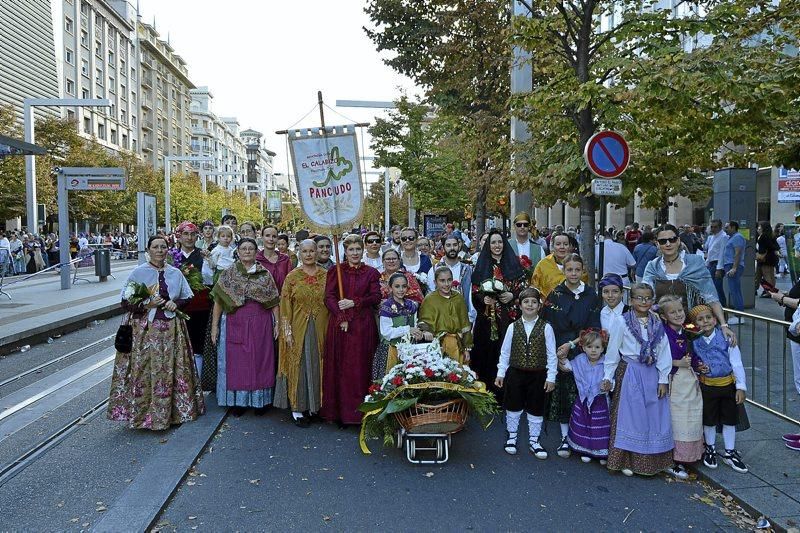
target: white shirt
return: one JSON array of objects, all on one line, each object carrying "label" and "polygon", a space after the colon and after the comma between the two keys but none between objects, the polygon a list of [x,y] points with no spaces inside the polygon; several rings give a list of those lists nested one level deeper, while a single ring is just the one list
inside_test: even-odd
[{"label": "white shirt", "polygon": [[[557,366],[556,345],[554,331],[549,323],[545,323],[544,331],[547,360],[547,374],[546,381],[554,383],[556,378]],[[513,336],[513,331],[514,327],[512,322],[512,325],[508,327],[501,347],[497,376],[504,378],[510,365],[511,348]],[[531,321],[522,320],[526,336],[529,336],[535,325],[538,320],[538,316]]]},{"label": "white shirt", "polygon": [[377,269],[381,274],[384,270],[382,262],[382,258],[380,254],[374,259],[369,257],[365,252],[363,256],[363,262],[367,265]]},{"label": "white shirt", "polygon": [[721,266],[723,252],[728,239],[727,235],[724,231],[720,231],[716,234],[710,234],[707,239],[705,244],[707,253],[706,260],[707,265],[715,261]]},{"label": "white shirt", "polygon": [[[740,350],[738,346],[732,348],[729,344],[728,351],[729,360],[731,364],[736,384],[736,389],[746,391],[746,378]],[[703,336],[702,339],[708,344],[710,344],[718,333],[715,329],[710,336]],[[793,321],[797,313],[796,311],[793,317]]]},{"label": "white shirt", "polygon": [[[450,265],[444,260],[443,260],[433,265],[428,274],[427,284],[430,291],[435,291],[436,289],[434,274],[437,267],[446,266],[451,270],[453,280],[460,283],[462,263],[459,261],[454,265]],[[466,301],[468,295],[464,297]]]},{"label": "white shirt", "polygon": [[[628,270],[636,266],[636,261],[627,246],[614,241],[610,239],[606,239],[604,243],[603,260],[603,275],[610,273],[614,273],[619,275],[623,278],[628,278]],[[599,270],[599,243],[596,247],[596,254],[595,265]]]},{"label": "white shirt", "polygon": [[[393,319],[389,317],[379,316],[380,334],[384,339],[389,340],[402,337],[409,333],[411,326],[406,325],[397,327],[393,326]],[[414,322],[416,325],[416,313],[414,316]]]},{"label": "white shirt", "polygon": [[9,238],[3,237],[1,238],[0,239],[0,249],[6,250],[10,252],[10,243],[8,239]]},{"label": "white shirt", "polygon": [[221,271],[226,269],[233,265],[234,261],[234,250],[232,246],[223,246],[219,244],[210,252],[210,263],[216,270]]},{"label": "white shirt", "polygon": [[[624,355],[638,360],[641,346],[628,329],[623,317],[618,317],[612,322],[609,334],[609,342],[606,353],[604,367],[604,378],[614,384],[614,376],[619,362]],[[665,334],[655,349],[656,360],[655,364],[659,375],[658,384],[665,384],[669,383],[669,376],[672,366],[672,357],[668,338]],[[647,333],[643,326],[637,321],[638,325],[641,329],[642,337],[646,339]]]},{"label": "white shirt", "polygon": [[526,236],[525,242],[521,243],[517,240],[518,257],[526,256],[529,258],[531,257],[530,252],[530,240]]},{"label": "white shirt", "polygon": [[88,243],[88,239],[84,237],[80,237],[78,240],[78,245],[80,250],[81,249],[88,247],[89,241]]},{"label": "white shirt", "polygon": [[612,324],[615,319],[622,316],[625,305],[621,302],[614,308],[610,308],[607,304],[602,309],[600,315],[601,324],[601,328],[609,332]]},{"label": "white shirt", "polygon": [[406,271],[410,272],[414,274],[418,273],[419,269],[421,265],[421,254],[415,251],[417,259],[416,263],[412,265],[407,264],[401,252],[401,260],[403,263],[404,268],[405,266]]}]

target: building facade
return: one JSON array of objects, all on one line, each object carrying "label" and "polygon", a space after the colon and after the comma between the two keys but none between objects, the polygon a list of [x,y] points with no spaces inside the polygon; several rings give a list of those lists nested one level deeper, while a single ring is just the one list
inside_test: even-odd
[{"label": "building facade", "polygon": [[246,194],[251,198],[255,197],[260,201],[263,209],[263,204],[266,200],[266,190],[278,190],[275,179],[273,162],[276,153],[267,149],[262,141],[263,133],[249,128],[241,133],[242,140],[246,148],[248,164],[247,169]]},{"label": "building facade", "polygon": [[[140,60],[141,75],[139,81],[141,89],[139,103],[141,110],[140,138],[141,142],[140,150],[145,160],[149,162],[156,168],[163,168],[164,158],[168,156],[182,157],[191,154],[191,131],[190,90],[195,88],[188,75],[187,63],[174,50],[168,42],[161,39],[159,34],[153,26],[139,22],[138,27],[138,36],[141,53]],[[176,163],[173,170],[187,170],[189,165],[185,163]]]}]

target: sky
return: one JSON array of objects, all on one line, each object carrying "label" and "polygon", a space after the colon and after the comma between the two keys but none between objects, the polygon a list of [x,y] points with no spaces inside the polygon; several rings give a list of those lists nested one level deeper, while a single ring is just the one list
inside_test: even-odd
[{"label": "sky", "polygon": [[[189,77],[196,86],[208,86],[214,97],[212,110],[219,117],[236,116],[242,129],[251,128],[264,133],[267,147],[276,153],[275,172],[287,172],[286,140],[273,132],[291,127],[318,127],[317,91],[322,90],[324,102],[347,117],[338,116],[325,108],[326,125],[373,122],[376,114],[383,115],[381,110],[335,107],[335,100],[371,100],[390,101],[399,98],[401,88],[415,94],[414,83],[385,65],[362,28],[370,23],[363,11],[365,0],[182,0],[138,0],[143,21],[152,25],[154,18],[157,30],[188,63]],[[365,131],[365,148],[369,156],[369,138]],[[368,182],[376,181],[377,176],[368,174]]]}]

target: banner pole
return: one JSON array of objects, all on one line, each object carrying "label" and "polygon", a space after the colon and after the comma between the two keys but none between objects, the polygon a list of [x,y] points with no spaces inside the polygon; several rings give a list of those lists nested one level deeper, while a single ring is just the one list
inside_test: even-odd
[{"label": "banner pole", "polygon": [[[340,265],[341,261],[338,248],[339,244],[339,238],[337,232],[338,228],[334,228],[333,235],[334,256],[336,260],[335,269],[336,267],[337,278],[340,300],[344,300],[344,295],[342,277]],[[322,92],[318,90],[318,103],[322,130],[322,134],[325,138],[327,134],[325,129],[324,110]]]}]

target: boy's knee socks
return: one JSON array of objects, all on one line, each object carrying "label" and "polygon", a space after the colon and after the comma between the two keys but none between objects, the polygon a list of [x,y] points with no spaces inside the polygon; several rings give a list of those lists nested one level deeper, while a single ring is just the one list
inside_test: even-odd
[{"label": "boy's knee socks", "polygon": [[706,445],[714,447],[716,439],[716,426],[703,426],[704,439]]},{"label": "boy's knee socks", "polygon": [[528,412],[527,418],[529,429],[530,440],[538,440],[540,435],[543,422],[543,416],[535,416],[529,413]]},{"label": "boy's knee socks", "polygon": [[507,431],[510,433],[515,434],[518,432],[518,428],[520,421],[522,411],[506,411],[506,421]]},{"label": "boy's knee socks", "polygon": [[724,445],[726,450],[731,450],[735,449],[735,426],[729,425],[723,425],[722,430]]}]

